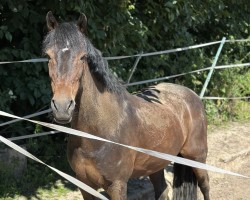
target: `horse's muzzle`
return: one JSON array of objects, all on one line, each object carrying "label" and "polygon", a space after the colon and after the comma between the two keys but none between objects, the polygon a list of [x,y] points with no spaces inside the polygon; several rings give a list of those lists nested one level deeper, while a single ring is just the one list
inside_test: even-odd
[{"label": "horse's muzzle", "polygon": [[73,113],[75,106],[75,101],[73,100],[69,100],[65,99],[61,100],[52,99],[51,103],[51,107],[53,112],[54,119],[57,123],[62,124],[66,124],[71,122]]}]

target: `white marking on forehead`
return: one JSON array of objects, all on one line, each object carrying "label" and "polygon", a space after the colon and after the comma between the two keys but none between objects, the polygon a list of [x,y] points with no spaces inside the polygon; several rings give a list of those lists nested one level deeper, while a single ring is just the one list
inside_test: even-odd
[{"label": "white marking on forehead", "polygon": [[67,39],[66,43],[66,47],[61,50],[64,52],[69,50],[68,45],[69,47],[69,41]]},{"label": "white marking on forehead", "polygon": [[66,47],[61,50],[64,52],[69,50],[70,49]]}]

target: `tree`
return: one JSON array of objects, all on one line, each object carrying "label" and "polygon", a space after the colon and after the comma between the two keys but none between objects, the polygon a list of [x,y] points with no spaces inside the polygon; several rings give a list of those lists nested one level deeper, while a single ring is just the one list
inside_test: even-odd
[{"label": "tree", "polygon": [[[197,1],[172,0],[168,1],[159,0],[153,1],[130,0],[108,1],[99,0],[94,2],[89,0],[77,1],[19,0],[1,0],[0,9],[1,22],[0,31],[1,49],[0,60],[4,61],[11,60],[20,60],[41,57],[41,45],[43,37],[46,33],[45,15],[50,9],[62,21],[76,20],[80,12],[84,12],[88,18],[88,36],[98,49],[102,51],[104,56],[132,55],[142,52],[149,52],[163,50],[218,40],[225,36],[229,39],[249,38],[249,24],[250,14],[248,9],[249,1],[245,0],[229,1],[221,0],[217,1],[213,0],[201,3]],[[49,105],[51,97],[50,85],[46,63],[22,64],[0,65],[0,77],[1,81],[0,90],[0,109],[20,115],[29,114]],[[210,66],[218,46],[212,46],[205,48],[158,56],[154,56],[141,59],[141,60],[131,82],[136,81],[186,72],[200,68]],[[216,72],[208,88],[207,95],[224,96],[233,95],[231,85],[236,79],[231,76],[235,72],[242,74],[247,73],[246,69],[231,70]],[[236,43],[231,45],[226,44],[220,57],[218,64],[223,64],[239,62],[249,62],[249,43]],[[202,73],[169,80],[169,81],[185,85],[199,93],[207,73]],[[132,59],[109,61],[110,66],[117,75],[126,81],[134,61],[133,57]],[[143,86],[137,86],[128,90],[133,91],[141,88]],[[240,89],[245,92],[246,86]]]}]

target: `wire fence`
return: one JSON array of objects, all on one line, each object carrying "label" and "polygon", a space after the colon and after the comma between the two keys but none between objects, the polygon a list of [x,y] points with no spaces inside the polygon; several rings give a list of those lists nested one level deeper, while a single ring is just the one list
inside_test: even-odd
[{"label": "wire fence", "polygon": [[[212,42],[195,45],[179,48],[172,49],[168,50],[153,52],[147,53],[143,53],[132,55],[121,56],[103,57],[107,60],[114,60],[130,58],[137,57],[143,57],[154,56],[164,54],[174,53],[177,52],[189,50],[199,48],[213,45],[221,43],[221,41],[214,41],[216,42]],[[21,63],[33,63],[46,62],[49,60],[46,58],[36,58],[32,59],[17,61],[4,61],[0,62],[0,65],[8,64]],[[249,42],[250,40],[250,39],[238,39],[234,40],[227,40],[223,41],[226,43],[243,42]]]},{"label": "wire fence", "polygon": [[[106,57],[107,60],[125,59],[126,58],[137,57],[130,74],[126,86],[129,86],[143,84],[151,82],[155,82],[168,79],[209,70],[207,78],[200,94],[200,99],[211,99],[209,100],[218,99],[249,99],[249,96],[245,97],[204,97],[204,94],[215,69],[223,69],[235,67],[249,67],[250,63],[234,64],[228,65],[216,66],[216,64],[224,44],[227,42],[249,42],[250,39],[234,40],[227,40],[224,38],[220,41],[213,42],[197,45],[174,49],[156,52],[148,53],[142,53],[134,55],[126,56]],[[209,46],[216,44],[220,44],[214,59],[211,67],[209,67],[184,73],[153,79],[130,83],[131,78],[139,62],[142,57],[153,56],[157,55],[177,52],[182,51]],[[98,197],[102,199],[106,199],[106,198],[91,188],[81,182],[58,170],[46,164],[28,152],[11,142],[12,141],[55,134],[55,133],[62,132],[88,138],[107,142],[125,147],[140,152],[163,159],[182,164],[198,168],[212,171],[220,173],[243,177],[249,179],[250,177],[239,174],[208,165],[170,155],[139,148],[126,145],[118,143],[101,138],[79,131],[60,126],[53,124],[30,120],[28,119],[30,118],[51,112],[51,108],[43,111],[29,115],[22,118],[0,111],[1,115],[3,116],[15,118],[16,119],[0,124],[0,126],[4,126],[21,120],[25,120],[34,123],[39,124],[46,127],[56,130],[42,133],[15,137],[7,139],[1,136],[0,137],[0,141],[1,141],[10,147],[18,151],[24,155],[48,167],[68,180],[79,187]],[[47,62],[47,59],[43,58],[36,58],[38,59],[33,59],[18,61],[10,61],[0,62],[0,65],[6,64],[19,63],[28,63]]]},{"label": "wire fence", "polygon": [[[222,38],[222,40],[218,41],[201,44],[195,45],[179,48],[167,50],[148,53],[144,53],[142,52],[139,54],[124,56],[106,57],[107,60],[113,60],[129,58],[133,57],[137,57],[133,66],[130,74],[126,84],[127,87],[149,83],[162,81],[190,74],[203,72],[209,70],[209,73],[202,89],[200,96],[201,99],[208,100],[222,100],[229,99],[233,100],[244,99],[250,99],[250,96],[242,97],[204,97],[205,91],[215,69],[225,69],[237,67],[249,67],[250,63],[243,63],[226,65],[216,66],[216,64],[224,44],[226,43],[243,42],[250,42],[250,39],[226,40],[226,38]],[[194,49],[213,45],[220,44],[217,52],[211,67],[207,67],[192,71],[179,74],[162,77],[130,83],[130,81],[135,71],[138,64],[142,57],[152,56],[166,54]],[[0,64],[25,63],[31,62],[35,63],[40,62],[47,62],[47,58],[35,58],[37,59],[32,59],[20,61],[12,61],[0,62]],[[23,118],[27,119],[49,113],[51,112],[51,109],[47,109],[39,112],[34,113],[30,115],[24,116]],[[11,138],[10,139],[18,140],[19,139],[25,139],[33,137],[38,137],[44,135],[50,135],[52,132],[46,132],[44,133],[36,134],[23,137]],[[2,126],[9,125],[16,122],[20,121],[22,119],[15,119],[0,124],[0,128]]]},{"label": "wire fence", "polygon": [[[152,79],[145,80],[131,83],[127,83],[126,86],[132,86],[144,84],[149,83],[161,81],[170,79],[174,78],[179,77],[190,74],[197,73],[210,70],[212,68],[210,67],[206,67],[204,68],[188,72],[186,72],[179,74],[168,76],[161,77]],[[250,65],[250,63],[243,63],[241,64],[235,64],[227,65],[215,66],[214,69],[224,69],[228,68],[243,67],[249,67]],[[201,98],[204,99],[204,97]]]},{"label": "wire fence", "polygon": [[[207,164],[184,158],[165,153],[155,151],[127,145],[109,140],[84,132],[65,127],[53,124],[31,120],[26,119],[22,118],[0,111],[0,115],[7,117],[10,117],[24,120],[50,128],[54,129],[54,130],[67,133],[73,135],[90,139],[105,142],[116,145],[142,153],[168,161],[173,162],[184,165],[209,171],[229,175],[239,177],[247,179],[250,179],[250,176],[248,176],[237,173]],[[27,151],[4,137],[0,136],[0,141],[15,150],[27,157],[41,164],[46,166],[63,177],[70,182],[87,192],[103,200],[107,200],[107,198],[97,191],[84,183],[69,175],[45,163]]]}]

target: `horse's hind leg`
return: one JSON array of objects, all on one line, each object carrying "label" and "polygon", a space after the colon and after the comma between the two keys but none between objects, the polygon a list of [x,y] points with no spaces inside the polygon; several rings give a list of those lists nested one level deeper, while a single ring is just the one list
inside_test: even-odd
[{"label": "horse's hind leg", "polygon": [[[199,146],[197,145],[190,145],[190,148],[187,148],[187,144],[184,151],[181,152],[181,155],[185,158],[193,160],[198,162],[205,163],[206,163],[207,151],[207,147],[206,142],[204,143],[201,142]],[[206,170],[199,169],[197,168],[193,168],[193,171],[196,177],[198,184],[199,187],[204,197],[204,200],[209,200],[209,188],[210,190],[209,183],[209,179],[208,174]],[[200,147],[204,146],[203,147],[203,148]],[[195,148],[196,147],[198,148]]]},{"label": "horse's hind leg", "polygon": [[[193,170],[196,176],[198,183],[198,185],[204,197],[204,200],[208,200],[210,199],[209,194],[209,190],[210,188],[209,183],[209,179],[208,174],[206,170],[199,169],[197,168],[193,168]],[[199,162],[205,163],[205,161],[199,160],[195,160]]]},{"label": "horse's hind leg", "polygon": [[[207,154],[208,150],[207,141],[207,131],[206,124],[205,120],[202,120],[198,118],[198,119],[192,121],[197,123],[193,123],[193,128],[192,130],[188,136],[186,141],[180,153],[184,158],[190,159],[198,162],[205,163],[206,163]],[[198,184],[199,187],[204,197],[204,200],[208,200],[210,199],[209,194],[210,187],[209,186],[209,179],[208,174],[206,170],[199,169],[197,168],[193,168],[193,171],[196,177]],[[201,116],[204,114],[200,114]]]},{"label": "horse's hind leg", "polygon": [[164,169],[161,170],[150,175],[149,176],[150,180],[153,185],[155,193],[155,199],[158,200],[165,200],[169,199],[167,197],[168,194],[166,181],[164,175]]},{"label": "horse's hind leg", "polygon": [[[199,187],[204,197],[204,200],[210,200],[209,195],[209,191],[210,187],[209,186],[209,179],[208,174],[206,170],[199,169],[197,168],[193,168],[193,171],[196,177],[198,184]],[[185,154],[183,153],[180,154],[185,158],[193,160],[198,162],[205,163],[206,163],[206,150],[205,150],[198,156],[196,156],[198,151],[191,151],[189,152],[192,152],[192,155],[191,153],[189,154],[187,153],[188,151],[185,151]],[[195,152],[197,153],[195,154],[194,152]]]}]

